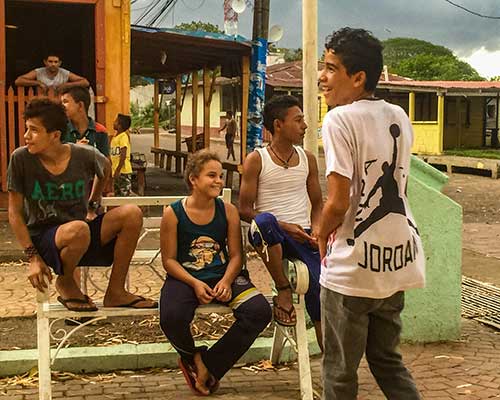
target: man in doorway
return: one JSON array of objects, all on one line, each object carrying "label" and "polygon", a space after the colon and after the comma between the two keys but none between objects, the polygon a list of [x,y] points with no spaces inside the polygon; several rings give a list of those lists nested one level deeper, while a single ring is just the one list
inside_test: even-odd
[{"label": "man in doorway", "polygon": [[63,141],[66,142],[91,145],[99,150],[104,156],[109,156],[110,152],[109,141],[108,135],[104,126],[95,121],[88,115],[88,111],[90,103],[90,96],[89,91],[85,88],[76,86],[64,90],[61,101],[66,111],[68,122],[66,133],[63,136]]},{"label": "man in doorway", "polygon": [[232,111],[227,111],[226,116],[226,120],[224,125],[220,130],[219,128],[219,133],[224,130],[226,130],[225,139],[227,150],[227,157],[228,161],[231,154],[234,162],[236,160],[234,150],[234,141],[237,134],[237,123],[233,116]]},{"label": "man in doorway", "polygon": [[15,86],[33,86],[40,87],[42,94],[47,94],[48,89],[51,88],[59,95],[64,90],[71,87],[81,87],[88,88],[89,84],[88,80],[69,71],[61,67],[62,61],[59,56],[53,53],[49,53],[43,61],[44,67],[38,68],[18,77],[15,81]]},{"label": "man in doorway", "polygon": [[387,399],[419,400],[420,396],[410,373],[405,367],[398,349],[401,330],[400,315],[404,307],[404,291],[411,288],[423,287],[425,282],[425,260],[421,239],[409,206],[407,191],[413,135],[412,125],[403,109],[375,97],[374,93],[383,67],[382,46],[379,40],[363,29],[342,28],[327,38],[323,71],[319,77],[327,105],[335,107],[325,115],[322,132],[325,154],[328,195],[322,214],[318,240],[323,265],[320,276],[322,325],[324,334],[323,379],[323,399],[328,400],[356,400],[358,392],[357,372],[361,358],[365,354],[371,371]]},{"label": "man in doorway", "polygon": [[[142,212],[136,205],[127,205],[115,208],[104,214],[96,215],[105,180],[110,173],[110,161],[93,147],[62,143],[61,134],[66,128],[66,112],[60,103],[44,98],[37,98],[28,103],[24,115],[26,122],[25,145],[12,152],[8,172],[9,208],[9,222],[29,262],[28,277],[33,287],[41,291],[47,288],[46,280],[52,281],[51,267],[57,276],[55,285],[59,295],[58,300],[68,309],[74,311],[96,311],[96,305],[88,296],[83,294],[73,277],[77,265],[106,266],[113,264],[109,284],[104,297],[104,307],[155,308],[158,302],[125,291],[125,282],[129,267],[142,227]],[[94,184],[89,192],[89,183],[93,178]]]},{"label": "man in doorway", "polygon": [[307,127],[300,102],[294,96],[277,96],[268,101],[264,108],[264,126],[272,135],[272,142],[266,148],[258,148],[245,159],[239,198],[240,212],[241,218],[251,224],[250,241],[262,258],[275,283],[278,294],[273,300],[274,304],[273,314],[276,322],[285,326],[295,326],[296,316],[292,300],[292,289],[282,267],[282,259],[287,257],[298,258],[307,265],[309,272],[309,288],[305,298],[307,310],[315,326],[318,343],[322,348],[320,314],[319,285],[320,261],[317,240],[322,204],[321,188],[319,183],[317,162],[313,154],[300,148]]}]

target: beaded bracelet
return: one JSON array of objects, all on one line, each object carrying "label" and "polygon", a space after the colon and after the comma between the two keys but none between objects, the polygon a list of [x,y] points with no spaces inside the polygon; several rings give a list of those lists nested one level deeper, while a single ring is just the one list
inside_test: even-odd
[{"label": "beaded bracelet", "polygon": [[24,254],[30,262],[32,258],[36,255],[38,255],[38,252],[35,246],[34,245],[30,245],[24,249]]}]

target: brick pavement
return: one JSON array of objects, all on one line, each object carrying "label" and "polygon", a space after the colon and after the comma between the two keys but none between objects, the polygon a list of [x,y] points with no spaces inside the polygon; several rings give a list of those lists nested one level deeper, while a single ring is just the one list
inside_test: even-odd
[{"label": "brick pavement", "polygon": [[[500,398],[500,333],[473,321],[463,320],[462,338],[458,341],[420,345],[402,344],[402,351],[406,361],[414,376],[424,399],[443,400],[455,399],[468,400]],[[135,371],[127,373],[105,374],[103,381],[95,375],[54,381],[54,399],[86,400],[107,399],[198,399],[186,389],[183,377],[176,371],[167,372],[157,371]],[[256,373],[236,368],[230,371],[223,381],[219,392],[214,399],[252,400],[256,398],[278,400],[299,398],[298,377],[296,368],[292,365],[291,369]],[[13,264],[2,264],[0,268],[0,317],[33,315],[35,310],[34,293],[26,278],[24,267]],[[131,291],[154,297],[158,294],[161,282],[147,267],[134,267],[131,271]],[[6,384],[6,379],[0,379],[0,399],[25,400],[38,398],[36,386],[20,387]],[[370,374],[367,366],[364,362],[360,368],[360,399],[379,400],[384,398]],[[269,293],[270,289],[266,271],[259,268],[259,262],[249,267],[255,284],[265,293]],[[315,390],[320,392],[320,361],[315,357],[312,361],[312,369]],[[99,269],[92,274],[99,286],[106,286],[108,269]],[[99,300],[100,295],[91,288],[89,294]],[[13,246],[8,251],[19,247],[12,241],[4,246]],[[5,238],[4,231],[0,229],[1,236]]]},{"label": "brick pavement", "polygon": [[[497,332],[472,320],[463,320],[462,334],[460,340],[449,342],[420,345],[403,344],[401,348],[406,362],[412,372],[423,399],[442,400],[460,399],[465,400],[500,399],[500,336]],[[190,394],[179,371],[162,370],[117,372],[113,374],[88,375],[67,380],[58,380],[53,383],[54,399],[82,400],[113,399],[165,399],[180,399],[193,400],[199,398]],[[213,399],[255,400],[254,398],[275,400],[299,399],[298,374],[295,364],[282,370],[254,372],[239,368],[232,369],[223,380],[219,391]],[[364,360],[359,370],[359,399],[368,400],[381,400],[385,398],[378,388]],[[36,386],[23,387],[7,384],[5,379],[0,381],[0,399],[20,400],[37,399]],[[315,391],[320,393],[320,358],[312,357],[312,371]]]}]

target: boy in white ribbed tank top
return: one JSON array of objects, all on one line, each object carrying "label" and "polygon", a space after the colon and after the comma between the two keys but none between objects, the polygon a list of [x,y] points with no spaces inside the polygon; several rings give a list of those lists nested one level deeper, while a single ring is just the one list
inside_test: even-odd
[{"label": "boy in white ribbed tank top", "polygon": [[374,92],[383,67],[382,44],[368,32],[361,29],[343,28],[326,38],[325,65],[320,77],[320,81],[327,105],[334,107],[324,118],[322,134],[324,144],[328,195],[322,214],[318,240],[322,261],[320,281],[322,324],[324,334],[323,379],[323,399],[328,400],[356,400],[358,391],[357,370],[364,353],[376,381],[388,400],[420,400],[417,388],[397,349],[400,340],[401,324],[400,314],[404,306],[404,290],[423,286],[425,282],[424,259],[421,239],[410,209],[406,192],[408,181],[413,133],[411,124],[403,109],[376,98]]},{"label": "boy in white ribbed tank top", "polygon": [[305,297],[306,308],[315,326],[318,343],[321,348],[321,323],[319,293],[319,282],[320,262],[317,235],[322,204],[321,190],[319,184],[317,163],[314,156],[300,147],[307,128],[299,100],[292,96],[277,96],[268,101],[264,108],[264,125],[272,135],[272,141],[266,148],[260,148],[248,155],[244,163],[239,202],[241,218],[252,224],[249,234],[249,240],[261,256],[275,282],[278,293],[273,299],[274,305],[273,315],[276,322],[285,326],[293,326],[296,322],[295,312],[292,302],[292,293],[290,284],[282,268],[282,258],[291,257],[300,259],[307,265],[309,272],[309,289]]}]

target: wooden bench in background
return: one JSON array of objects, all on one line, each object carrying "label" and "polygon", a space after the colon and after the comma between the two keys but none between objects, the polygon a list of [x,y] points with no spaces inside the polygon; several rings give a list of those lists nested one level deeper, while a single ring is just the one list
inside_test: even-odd
[{"label": "wooden bench in background", "polygon": [[226,162],[222,162],[222,166],[223,168],[226,172],[225,187],[231,189],[232,189],[233,181],[233,177],[234,173],[237,173],[239,178],[241,171],[242,166],[239,165]]},{"label": "wooden bench in background", "polygon": [[137,194],[140,196],[144,196],[145,189],[146,183],[146,177],[145,177],[147,165],[146,156],[142,153],[135,152],[131,154],[131,160],[130,158],[132,169],[133,175],[135,175],[137,183]]},{"label": "wooden bench in background", "polygon": [[[189,153],[161,148],[155,147],[151,147],[151,153],[159,156],[159,162],[157,166],[169,172],[172,172],[172,161],[175,161],[175,173],[178,174],[184,173],[186,166]],[[233,185],[234,174],[237,173],[239,177],[241,173],[241,165],[226,162],[222,162],[222,168],[226,171],[225,186],[227,188],[232,189]]]},{"label": "wooden bench in background", "polygon": [[447,173],[451,174],[455,167],[462,168],[466,168],[491,171],[491,178],[496,179],[498,178],[498,173],[500,166],[500,160],[496,159],[489,159],[458,156],[445,155],[441,156],[421,156],[421,158],[429,164],[435,166],[441,165],[446,167]]},{"label": "wooden bench in background", "polygon": [[159,163],[156,167],[165,168],[169,173],[172,169],[172,159],[175,163],[175,173],[179,174],[183,173],[186,167],[187,162],[188,154],[187,152],[171,150],[162,148],[152,147],[150,152],[159,156]]},{"label": "wooden bench in background", "polygon": [[[36,291],[37,311],[37,331],[39,386],[39,400],[52,400],[51,375],[51,367],[60,350],[74,331],[95,321],[118,316],[137,316],[158,315],[158,309],[140,309],[103,307],[102,303],[96,302],[100,310],[93,312],[76,312],[70,311],[58,303],[51,303],[49,297],[50,287],[44,292]],[[297,298],[295,305],[297,320],[296,328],[288,328],[275,324],[273,341],[270,358],[273,363],[279,363],[284,347],[288,343],[297,355],[298,360],[301,400],[313,400],[313,395],[305,315],[305,306],[304,295],[308,287],[308,272],[305,264],[297,260],[284,260],[284,267]],[[147,196],[143,197],[103,197],[102,206],[119,206],[125,204],[135,204],[139,206],[165,206],[184,197],[182,196]],[[50,343],[51,331],[51,320],[79,318],[77,317],[89,317],[93,319],[75,327],[65,335],[51,356]],[[158,257],[159,249],[152,250],[136,250],[132,261],[142,265],[152,262]],[[196,314],[219,313],[232,313],[231,309],[225,305],[210,304],[197,307]],[[148,229],[159,229],[161,217],[149,217],[144,219],[144,226]],[[231,202],[231,190],[224,188],[222,197],[226,202]],[[86,293],[86,284],[81,287]]]}]

